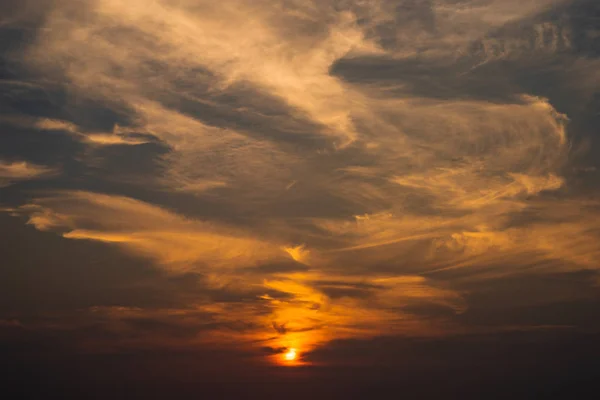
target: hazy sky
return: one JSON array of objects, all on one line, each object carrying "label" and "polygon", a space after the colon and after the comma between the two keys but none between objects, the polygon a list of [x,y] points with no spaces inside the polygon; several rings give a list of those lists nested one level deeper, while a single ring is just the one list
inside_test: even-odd
[{"label": "hazy sky", "polygon": [[[492,381],[499,368],[530,390],[549,390],[550,377],[593,376],[600,347],[600,248],[600,2],[588,0],[2,0],[0,20],[0,348],[14,372],[13,382],[47,383],[65,389],[79,369],[82,390],[91,390],[90,376],[101,374],[96,386],[106,391],[114,380],[182,382],[247,382],[245,393],[216,395],[202,384],[189,391],[212,393],[208,398],[272,397],[292,381],[315,398],[332,398],[350,388],[349,376],[360,376],[365,386],[379,390],[401,375],[416,394],[431,388],[427,377],[436,376],[458,391]],[[539,371],[541,378],[529,387],[526,371]]]}]

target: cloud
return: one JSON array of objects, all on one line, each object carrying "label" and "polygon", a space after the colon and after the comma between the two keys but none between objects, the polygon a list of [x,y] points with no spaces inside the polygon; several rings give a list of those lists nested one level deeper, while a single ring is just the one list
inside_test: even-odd
[{"label": "cloud", "polygon": [[0,160],[0,187],[7,186],[16,182],[28,180],[33,180],[56,175],[58,172],[56,169],[31,163],[24,161],[19,161],[9,162]]},{"label": "cloud", "polygon": [[200,268],[205,264],[213,268],[250,266],[262,261],[283,256],[284,252],[274,245],[236,230],[201,221],[191,220],[158,207],[129,198],[81,191],[60,193],[55,196],[39,199],[30,204],[21,206],[21,210],[29,215],[29,223],[41,230],[55,230],[64,231],[63,236],[72,239],[84,239],[116,244],[137,254],[150,257],[166,267],[181,271]]},{"label": "cloud", "polygon": [[[113,107],[133,110],[133,126],[119,128],[119,132],[140,132],[157,137],[173,150],[167,158],[168,183],[180,191],[201,194],[225,187],[258,203],[269,202],[282,188],[321,169],[319,159],[310,158],[310,153],[292,151],[278,142],[292,133],[289,129],[265,140],[250,133],[251,126],[221,127],[206,114],[229,112],[237,118],[250,112],[271,118],[277,100],[288,108],[275,125],[300,115],[314,124],[310,129],[325,140],[322,149],[311,149],[328,153],[351,145],[362,161],[380,164],[372,167],[375,177],[386,179],[405,172],[409,164],[415,179],[427,179],[441,168],[478,187],[489,173],[510,173],[552,176],[566,147],[561,117],[545,99],[523,96],[520,104],[491,104],[487,102],[441,102],[392,97],[375,88],[351,84],[329,73],[335,62],[386,53],[372,36],[372,29],[390,19],[385,15],[398,4],[382,1],[364,6],[345,5],[341,13],[330,4],[298,1],[277,3],[273,9],[260,2],[251,7],[240,1],[225,4],[154,1],[141,6],[135,2],[123,3],[107,0],[92,1],[85,11],[62,5],[49,17],[46,28],[50,31],[30,50],[28,61],[35,65],[48,62],[62,70],[72,91],[88,95]],[[536,1],[523,8],[495,2],[457,4],[441,2],[416,12],[433,14],[437,34],[424,27],[411,27],[432,36],[427,45],[439,50],[450,48],[440,38],[452,37],[454,30],[481,19],[460,39],[463,45],[508,22],[522,20],[556,3],[552,1]],[[308,190],[331,193],[356,207],[379,207],[391,200],[394,191],[370,180],[333,183],[336,177],[321,173],[317,180],[311,178]],[[460,171],[441,163],[463,157],[464,162],[478,165],[479,171]],[[538,171],[525,159],[537,160],[531,153],[540,150],[544,171]],[[87,137],[96,143],[108,143],[119,138],[104,134]],[[350,171],[347,158],[333,167]],[[236,97],[235,104],[225,102],[220,93]],[[268,94],[274,103],[263,103],[262,94]],[[494,144],[505,146],[502,152],[494,153]],[[410,1],[397,10],[412,10]],[[421,168],[435,159],[430,169]],[[312,25],[312,35],[303,30]],[[256,94],[246,98],[247,89]],[[251,189],[259,185],[261,194]],[[79,22],[85,13],[85,25]]]},{"label": "cloud", "polygon": [[[417,276],[345,276],[327,272],[327,257],[311,257],[304,246],[285,246],[275,238],[258,238],[233,227],[186,218],[162,208],[129,198],[86,192],[61,192],[20,207],[17,213],[28,215],[30,223],[40,230],[60,232],[65,239],[91,240],[120,246],[128,252],[153,259],[160,268],[175,274],[191,272],[205,275],[207,288],[223,290],[232,294],[232,300],[217,304],[201,295],[184,309],[168,311],[188,319],[197,312],[211,314],[211,319],[219,323],[203,338],[221,343],[232,334],[250,341],[266,341],[277,347],[298,347],[306,351],[336,338],[375,336],[383,329],[409,335],[433,333],[434,320],[418,321],[401,310],[414,302],[432,303],[459,313],[465,307],[459,294],[447,289],[437,288],[425,278]],[[303,273],[252,269],[257,265],[288,260],[305,261],[310,258],[315,272]],[[108,314],[100,307],[91,311],[102,312],[112,318],[157,318],[163,311],[132,308],[111,308]],[[365,296],[330,296],[328,289],[364,284],[367,291]],[[251,324],[241,332],[228,332],[237,320]],[[282,336],[272,337],[272,326]],[[265,295],[246,295],[263,290]]]},{"label": "cloud", "polygon": [[59,119],[45,118],[39,118],[17,115],[0,117],[1,121],[20,128],[31,129],[42,131],[59,131],[66,132],[72,135],[75,139],[92,146],[131,145],[136,145],[148,143],[148,139],[133,135],[126,131],[115,125],[112,132],[99,132],[89,131],[71,122]]},{"label": "cloud", "polygon": [[[60,116],[3,117],[3,122],[45,133],[63,131],[92,147],[157,143],[165,152],[151,155],[146,146],[131,147],[137,156],[161,166],[143,174],[143,185],[114,184],[90,171],[85,182],[72,180],[61,186],[81,189],[37,194],[15,208],[38,230],[56,232],[66,239],[100,242],[149,261],[152,266],[173,275],[188,273],[200,275],[207,287],[185,307],[144,309],[98,306],[89,313],[129,332],[149,320],[204,333],[188,342],[240,343],[308,351],[337,339],[366,338],[381,335],[438,335],[464,331],[453,319],[470,308],[460,287],[475,282],[490,286],[501,277],[597,268],[599,227],[595,221],[598,209],[572,175],[574,133],[598,86],[597,60],[577,54],[579,34],[570,18],[556,19],[553,13],[569,8],[567,2],[558,0],[414,1],[241,1],[94,0],[85,4],[55,1],[36,38],[21,56],[29,71],[57,83],[70,99]],[[52,169],[29,163],[0,163],[0,183],[50,176]],[[537,71],[556,58],[561,71],[542,83],[525,80],[517,71]],[[103,129],[91,129],[103,113],[123,116],[105,119]],[[567,101],[548,89],[562,86],[568,91]],[[221,291],[226,300],[211,299],[209,291]],[[143,343],[165,341],[162,334]]]},{"label": "cloud", "polygon": [[[178,63],[190,68],[206,68],[217,79],[216,88],[247,81],[267,91],[326,127],[325,134],[340,138],[340,144],[348,143],[356,134],[344,98],[345,88],[342,83],[328,75],[327,69],[335,59],[355,49],[369,48],[351,15],[343,12],[335,14],[329,6],[302,9],[302,14],[286,13],[276,15],[261,3],[253,7],[238,1],[226,5],[209,2],[194,3],[185,1],[178,6],[162,1],[121,3],[110,0],[93,1],[86,12],[90,18],[85,26],[78,24],[77,10],[67,8],[57,10],[46,26],[52,34],[45,38],[41,56],[60,63],[74,55],[91,52],[97,56],[79,58],[68,67],[67,73],[75,85],[97,92],[99,87],[94,82],[102,81],[105,88],[99,94],[108,96],[119,93],[127,93],[123,101],[135,103],[135,96],[143,90],[143,80],[149,72],[147,63],[152,60],[173,67]],[[306,41],[296,36],[291,27],[299,28],[298,22],[314,24],[322,33]],[[329,12],[330,23],[326,25],[319,18],[324,10]],[[60,14],[69,14],[76,19],[70,24]],[[114,36],[120,28],[134,34]],[[168,80],[160,79],[159,85],[169,85]],[[123,47],[128,47],[131,55],[122,51]],[[140,35],[155,38],[149,42]],[[113,70],[118,66],[124,75]]]},{"label": "cloud", "polygon": [[[280,336],[274,340],[279,347],[294,348],[306,351],[336,339],[351,338],[364,338],[391,334],[424,336],[435,335],[455,329],[436,319],[417,319],[401,310],[414,302],[425,302],[429,304],[437,304],[454,312],[461,312],[465,309],[460,294],[452,291],[437,288],[424,278],[416,276],[395,276],[374,278],[327,275],[316,273],[295,273],[275,277],[265,282],[266,287],[289,295],[283,299],[264,298],[270,305],[272,312],[263,319],[272,321],[273,328]],[[364,292],[359,295],[352,291],[347,291],[341,296],[332,296],[332,288],[354,288],[359,288]]]}]

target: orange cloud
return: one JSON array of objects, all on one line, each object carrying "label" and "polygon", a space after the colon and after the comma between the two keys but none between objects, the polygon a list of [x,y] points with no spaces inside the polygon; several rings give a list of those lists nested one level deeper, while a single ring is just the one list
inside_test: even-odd
[{"label": "orange cloud", "polygon": [[274,258],[283,256],[284,252],[277,246],[235,230],[205,222],[188,219],[163,209],[143,202],[120,196],[112,196],[87,192],[67,192],[53,197],[42,199],[20,208],[30,215],[29,223],[41,230],[64,230],[63,236],[72,239],[85,239],[117,244],[137,254],[150,257],[166,267],[180,271],[188,269],[200,268],[204,264],[209,264],[211,268],[248,266]]},{"label": "orange cloud", "polygon": [[0,160],[0,187],[9,185],[15,182],[26,180],[32,180],[55,175],[59,172],[56,169],[31,163],[24,161],[8,162]]},{"label": "orange cloud", "polygon": [[[212,319],[226,326],[242,321],[250,324],[242,333],[216,328],[193,340],[223,344],[236,338],[249,344],[258,341],[273,348],[296,348],[300,351],[309,351],[334,339],[375,336],[382,333],[417,334],[436,334],[436,321],[416,319],[401,309],[416,302],[435,304],[455,312],[462,312],[465,307],[460,294],[449,289],[439,288],[421,276],[383,275],[347,276],[327,271],[335,259],[325,256],[312,256],[305,246],[286,246],[272,238],[258,238],[233,227],[186,218],[162,208],[129,198],[86,192],[62,192],[50,197],[42,198],[20,208],[20,212],[29,215],[29,223],[41,230],[59,231],[67,239],[91,240],[117,245],[134,254],[154,259],[158,266],[172,273],[202,272],[209,286],[240,294],[261,290],[268,294],[258,296],[251,302],[216,303],[199,298],[185,309],[161,310],[148,310],[125,308],[98,309],[91,310],[117,320],[144,317],[156,318],[167,315],[193,316],[198,313],[210,313]],[[306,263],[309,258],[312,270],[306,273],[262,272],[252,269],[263,264],[288,260]]]}]

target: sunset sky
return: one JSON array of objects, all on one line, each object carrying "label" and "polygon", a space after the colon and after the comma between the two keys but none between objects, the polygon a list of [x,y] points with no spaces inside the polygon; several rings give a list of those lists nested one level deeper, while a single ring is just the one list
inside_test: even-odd
[{"label": "sunset sky", "polygon": [[81,399],[173,398],[372,398],[578,398],[600,374],[600,1],[591,0],[1,0],[0,21],[0,358],[8,371],[2,378],[24,398],[46,398],[49,393]]}]

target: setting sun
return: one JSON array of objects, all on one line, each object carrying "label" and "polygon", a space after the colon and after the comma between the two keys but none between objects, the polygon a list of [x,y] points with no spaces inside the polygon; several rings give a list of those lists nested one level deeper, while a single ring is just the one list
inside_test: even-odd
[{"label": "setting sun", "polygon": [[296,359],[297,355],[296,349],[292,348],[290,350],[284,354],[284,356],[285,360],[289,361],[293,361]]}]

